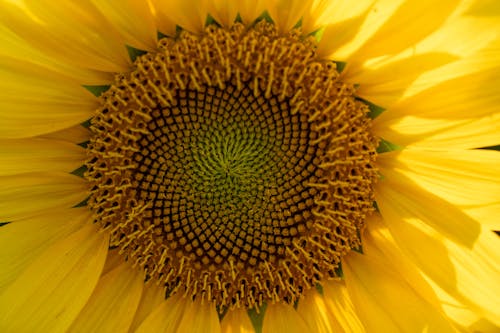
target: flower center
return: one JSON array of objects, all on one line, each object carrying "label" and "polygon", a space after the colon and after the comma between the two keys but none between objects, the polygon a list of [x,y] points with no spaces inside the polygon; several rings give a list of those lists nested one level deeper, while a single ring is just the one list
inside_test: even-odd
[{"label": "flower center", "polygon": [[313,38],[303,38],[297,30],[280,35],[271,23],[261,22],[250,28],[237,24],[228,29],[210,25],[201,36],[183,31],[176,39],[165,38],[160,41],[158,50],[139,57],[130,73],[118,75],[110,89],[100,97],[102,105],[90,124],[93,135],[88,148],[89,156],[86,177],[91,185],[90,205],[96,222],[111,234],[111,246],[118,247],[125,258],[144,269],[146,281],[154,280],[166,287],[166,293],[182,292],[187,296],[205,299],[221,307],[253,307],[267,301],[296,302],[304,290],[338,275],[340,260],[349,250],[360,247],[360,232],[373,205],[374,162],[376,141],[371,134],[366,105],[354,98],[354,87],[340,81],[335,63],[317,59]]}]

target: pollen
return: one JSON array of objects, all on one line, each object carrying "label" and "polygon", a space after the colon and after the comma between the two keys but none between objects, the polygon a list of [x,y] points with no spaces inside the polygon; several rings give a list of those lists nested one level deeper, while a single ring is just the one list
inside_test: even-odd
[{"label": "pollen", "polygon": [[302,36],[299,29],[280,34],[271,23],[262,21],[249,28],[237,23],[227,29],[210,24],[202,34],[194,34],[184,31],[174,38],[161,38],[157,50],[137,57],[130,72],[117,75],[111,88],[100,97],[101,104],[91,122],[92,137],[89,144],[86,177],[92,187],[88,203],[97,224],[111,235],[110,246],[118,248],[122,256],[144,272],[145,282],[153,282],[165,288],[166,295],[177,293],[214,303],[220,308],[253,308],[265,302],[295,303],[307,289],[339,275],[341,258],[350,251],[361,247],[360,234],[373,207],[373,185],[378,175],[374,167],[377,143],[371,132],[367,106],[355,98],[355,86],[342,82],[335,63],[318,58],[314,38]]}]

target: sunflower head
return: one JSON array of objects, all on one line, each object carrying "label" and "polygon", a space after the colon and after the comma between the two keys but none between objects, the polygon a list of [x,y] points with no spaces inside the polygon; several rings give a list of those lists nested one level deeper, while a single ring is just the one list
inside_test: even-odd
[{"label": "sunflower head", "polygon": [[145,270],[147,280],[153,279],[165,286],[168,294],[177,292],[211,301],[221,307],[234,306],[251,308],[266,301],[295,303],[304,291],[326,279],[337,277],[342,256],[361,245],[359,235],[373,206],[373,185],[376,175],[374,165],[376,141],[371,133],[367,106],[354,97],[354,86],[342,82],[334,62],[317,58],[315,39],[296,29],[280,34],[272,23],[263,20],[249,27],[237,23],[226,29],[210,23],[199,36],[183,30],[176,38],[161,38],[157,51],[148,53],[137,58],[130,73],[119,75],[109,90],[100,97],[102,105],[92,120],[87,178],[93,188],[89,204],[99,225],[111,233],[111,246],[116,246],[131,261]]},{"label": "sunflower head", "polygon": [[499,143],[499,13],[495,1],[421,0],[372,1],[324,0],[130,0],[0,1],[0,299],[0,332],[262,332],[415,332],[498,331],[500,303],[498,295],[498,237],[489,230],[499,230],[500,154],[490,150]]}]

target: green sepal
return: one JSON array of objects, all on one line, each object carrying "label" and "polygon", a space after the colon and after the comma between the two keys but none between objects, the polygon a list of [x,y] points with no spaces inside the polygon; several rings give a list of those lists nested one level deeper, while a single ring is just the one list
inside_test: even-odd
[{"label": "green sepal", "polygon": [[479,149],[488,150],[495,150],[500,151],[500,145],[494,145],[496,146],[483,147]]},{"label": "green sepal", "polygon": [[271,17],[268,11],[264,11],[261,15],[257,17],[257,19],[253,22],[256,23],[257,23],[263,20],[267,21],[267,22],[275,24]]},{"label": "green sepal", "polygon": [[82,86],[94,95],[94,96],[99,97],[110,88],[110,85],[84,85]]},{"label": "green sepal", "polygon": [[263,322],[266,308],[267,308],[267,303],[264,302],[261,307],[257,309],[255,308],[250,309],[247,311],[250,319],[255,330],[255,333],[262,333]]},{"label": "green sepal", "polygon": [[169,36],[159,31],[157,31],[157,39],[160,40],[164,38],[168,38]]},{"label": "green sepal", "polygon": [[347,64],[346,62],[336,61],[333,62],[336,64],[336,68],[337,72],[342,73],[342,72],[345,68]]},{"label": "green sepal", "polygon": [[84,165],[83,165],[71,172],[71,174],[75,175],[79,177],[84,177],[84,173],[88,170],[86,166]]},{"label": "green sepal", "polygon": [[213,24],[214,25],[218,26],[218,27],[222,26],[215,20],[214,16],[213,18],[210,14],[208,14],[205,21],[205,27],[206,27]]},{"label": "green sepal", "polygon": [[402,149],[402,147],[392,143],[386,140],[381,138],[378,146],[376,150],[378,154],[379,153],[380,154],[393,151],[397,151]]},{"label": "green sepal", "polygon": [[362,102],[368,106],[370,111],[369,110],[368,116],[369,118],[374,119],[376,118],[385,111],[385,109],[371,102],[361,98],[360,97],[356,97],[356,99]]},{"label": "green sepal", "polygon": [[316,289],[321,296],[324,296],[324,290],[322,285],[318,283],[315,286]]},{"label": "green sepal", "polygon": [[76,205],[71,208],[78,208],[87,206],[88,201],[90,197],[88,197],[86,198],[82,201]]},{"label": "green sepal", "polygon": [[87,148],[89,143],[91,142],[87,140],[88,141],[86,141],[79,143],[78,142],[78,146],[82,146],[81,147],[86,149]]},{"label": "green sepal", "polygon": [[320,28],[310,33],[309,36],[313,36],[318,44],[321,40],[323,36],[325,28],[323,27]]},{"label": "green sepal", "polygon": [[129,57],[132,61],[133,62],[140,56],[141,56],[147,53],[147,51],[141,50],[128,45],[126,45],[127,50],[129,55]]},{"label": "green sepal", "polygon": [[85,128],[89,128],[91,125],[91,119],[89,119],[85,121],[80,124],[82,126]]}]

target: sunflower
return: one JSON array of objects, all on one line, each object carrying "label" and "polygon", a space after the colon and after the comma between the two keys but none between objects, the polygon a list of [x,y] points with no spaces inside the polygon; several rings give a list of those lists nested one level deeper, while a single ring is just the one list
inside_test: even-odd
[{"label": "sunflower", "polygon": [[498,235],[500,210],[500,153],[491,148],[500,143],[500,33],[499,8],[495,1],[343,1],[119,0],[17,1],[0,1],[0,246],[0,331],[5,332],[491,332],[499,330],[500,310]]}]

